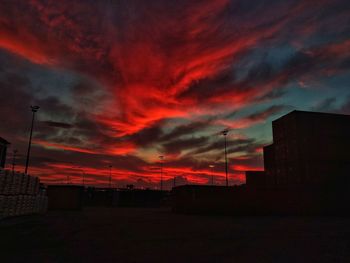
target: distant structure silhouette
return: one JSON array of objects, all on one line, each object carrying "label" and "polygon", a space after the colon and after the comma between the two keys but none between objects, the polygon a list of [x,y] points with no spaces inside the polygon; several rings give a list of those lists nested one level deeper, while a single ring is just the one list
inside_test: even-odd
[{"label": "distant structure silhouette", "polygon": [[5,166],[7,150],[7,148],[10,143],[1,137],[0,138],[0,168],[4,168]]},{"label": "distant structure silhouette", "polygon": [[273,134],[273,144],[264,147],[264,171],[246,171],[246,185],[229,187],[189,185],[173,188],[174,197],[173,208],[174,212],[191,213],[213,213],[243,215],[350,215],[350,157],[349,153],[350,145],[350,115],[298,111],[293,111],[272,122]]},{"label": "distant structure silhouette", "polygon": [[259,171],[249,171],[246,173],[247,185],[250,186],[315,186],[345,184],[349,184],[350,164],[350,116],[346,115],[323,113],[299,111],[294,111],[272,122],[273,136],[273,144],[264,147],[264,162],[265,172]]}]

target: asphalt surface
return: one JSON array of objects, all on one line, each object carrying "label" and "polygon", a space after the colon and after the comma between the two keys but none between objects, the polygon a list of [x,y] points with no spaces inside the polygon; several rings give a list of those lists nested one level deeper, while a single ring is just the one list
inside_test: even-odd
[{"label": "asphalt surface", "polygon": [[169,209],[131,208],[86,208],[81,211],[63,212],[59,211],[51,212],[44,216],[32,216],[8,219],[0,221],[0,262],[144,262],[350,262],[350,218],[344,217],[250,217],[204,216],[173,214]]}]

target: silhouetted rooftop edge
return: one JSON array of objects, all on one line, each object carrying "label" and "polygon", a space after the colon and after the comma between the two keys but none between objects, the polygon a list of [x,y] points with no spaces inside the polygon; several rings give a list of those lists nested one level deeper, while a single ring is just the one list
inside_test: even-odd
[{"label": "silhouetted rooftop edge", "polygon": [[350,115],[346,114],[332,113],[320,112],[312,111],[308,111],[294,110],[272,121],[273,122],[280,120],[280,119],[288,117],[292,115],[316,115],[321,116],[336,117],[334,116],[350,119]]},{"label": "silhouetted rooftop edge", "polygon": [[10,144],[10,142],[6,141],[4,138],[0,137],[0,143],[3,144]]}]

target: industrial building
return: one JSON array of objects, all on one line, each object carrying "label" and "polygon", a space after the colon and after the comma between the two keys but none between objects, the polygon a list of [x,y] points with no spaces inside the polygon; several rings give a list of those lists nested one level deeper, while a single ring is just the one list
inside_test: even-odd
[{"label": "industrial building", "polygon": [[266,186],[315,186],[343,184],[349,185],[350,163],[350,156],[348,152],[350,148],[350,115],[297,111],[292,112],[272,122],[273,138],[273,144],[264,147],[264,161],[265,173],[256,174],[255,182],[252,178],[251,172],[247,172],[246,177],[248,186],[256,186],[256,177],[262,176],[259,180],[260,184],[264,181]]},{"label": "industrial building", "polygon": [[182,213],[214,213],[240,215],[336,215],[350,215],[350,156],[348,152],[350,148],[350,116],[346,115],[298,111],[293,111],[272,122],[273,138],[273,143],[263,148],[265,171],[246,171],[246,184],[234,187],[186,186],[180,186],[173,189],[174,197],[173,210]]},{"label": "industrial building", "polygon": [[246,171],[246,184],[253,187],[258,187],[265,186],[266,184],[266,178],[265,171]]}]

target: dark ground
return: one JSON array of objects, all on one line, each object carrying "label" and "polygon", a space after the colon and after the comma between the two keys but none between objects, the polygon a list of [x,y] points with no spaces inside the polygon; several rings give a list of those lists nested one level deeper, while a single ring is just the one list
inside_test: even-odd
[{"label": "dark ground", "polygon": [[169,209],[125,208],[87,208],[79,212],[51,212],[44,216],[36,216],[8,219],[0,222],[0,262],[145,262],[350,262],[350,218],[324,217],[237,217],[180,215],[171,213]]}]

